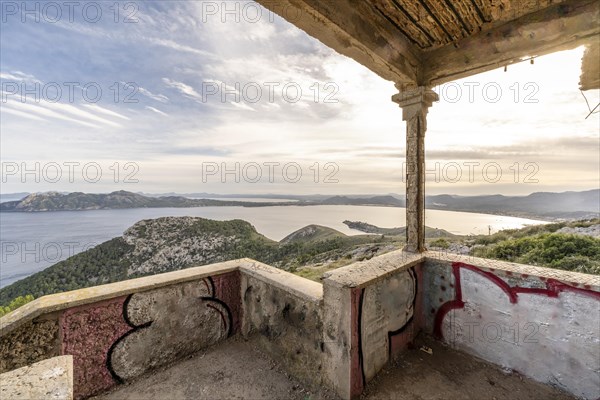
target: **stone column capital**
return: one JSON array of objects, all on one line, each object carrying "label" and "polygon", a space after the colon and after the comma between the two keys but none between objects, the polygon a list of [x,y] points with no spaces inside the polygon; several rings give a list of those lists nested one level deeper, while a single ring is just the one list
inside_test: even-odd
[{"label": "stone column capital", "polygon": [[429,107],[433,106],[433,102],[440,100],[438,94],[432,90],[422,86],[419,87],[401,88],[399,93],[392,97],[392,101],[398,104],[403,110],[403,120],[407,121],[415,117],[420,112],[427,113]]}]

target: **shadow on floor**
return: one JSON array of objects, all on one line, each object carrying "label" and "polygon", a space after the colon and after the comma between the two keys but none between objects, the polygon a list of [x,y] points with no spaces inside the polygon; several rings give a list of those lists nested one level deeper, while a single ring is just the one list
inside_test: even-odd
[{"label": "shadow on floor", "polygon": [[[362,397],[363,400],[507,400],[574,400],[570,395],[551,387],[503,370],[496,366],[450,348],[432,338],[420,336],[415,342],[412,349],[405,352],[392,364],[383,369],[368,385]],[[420,350],[421,346],[426,346],[434,350],[432,355]]]}]

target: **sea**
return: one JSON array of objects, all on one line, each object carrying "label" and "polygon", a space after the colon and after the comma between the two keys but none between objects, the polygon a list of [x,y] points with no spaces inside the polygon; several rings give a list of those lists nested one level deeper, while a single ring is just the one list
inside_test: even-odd
[{"label": "sea", "polygon": [[[327,226],[349,235],[363,234],[344,225],[345,220],[364,222],[384,228],[400,227],[405,225],[405,209],[397,207],[355,206],[275,206],[251,208],[233,207],[170,208],[80,211],[24,213],[0,213],[0,239],[1,245],[0,288],[31,275],[73,255],[120,235],[130,226],[141,220],[170,216],[192,216],[220,220],[242,219],[254,225],[257,231],[271,239],[279,241],[289,234],[310,224]],[[435,210],[426,210],[426,226],[443,229],[455,234],[464,235],[483,234],[545,223],[545,221],[495,215]]]}]

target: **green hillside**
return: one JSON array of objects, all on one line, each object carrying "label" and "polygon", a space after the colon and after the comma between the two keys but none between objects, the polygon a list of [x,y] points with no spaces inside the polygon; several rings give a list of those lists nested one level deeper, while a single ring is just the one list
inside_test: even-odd
[{"label": "green hillside", "polygon": [[190,217],[169,217],[140,221],[128,229],[123,236],[112,239],[84,252],[80,253],[0,290],[0,306],[6,306],[14,299],[20,296],[32,295],[36,298],[45,295],[192,267],[247,257],[292,271],[321,254],[343,253],[354,246],[378,241],[381,237],[368,235],[350,237],[329,228],[314,226],[304,228],[296,232],[280,243],[271,240],[262,235],[249,223],[241,220],[219,221]]},{"label": "green hillside", "polygon": [[279,242],[283,244],[298,243],[311,243],[338,238],[347,237],[346,235],[334,229],[327,227],[316,225],[310,225],[292,233]]}]

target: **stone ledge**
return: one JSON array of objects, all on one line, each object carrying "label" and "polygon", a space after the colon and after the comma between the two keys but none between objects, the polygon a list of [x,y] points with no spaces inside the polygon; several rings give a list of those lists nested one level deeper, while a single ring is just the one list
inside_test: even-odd
[{"label": "stone ledge", "polygon": [[0,375],[0,398],[4,399],[19,400],[50,399],[73,400],[73,357],[69,355],[52,358],[24,367]]},{"label": "stone ledge", "polygon": [[240,265],[240,271],[248,275],[306,300],[313,302],[320,302],[323,298],[323,285],[280,269],[249,259],[243,259],[244,263]]},{"label": "stone ledge", "polygon": [[600,276],[567,271],[544,267],[540,267],[509,262],[475,257],[450,253],[429,251],[423,254],[428,262],[446,262],[450,263],[457,262],[474,265],[501,273],[506,273],[509,277],[511,274],[520,275],[525,275],[548,279],[554,279],[565,283],[588,287],[592,290],[600,292]]},{"label": "stone ledge", "polygon": [[355,263],[324,274],[324,284],[338,287],[357,288],[368,286],[388,276],[401,270],[407,269],[426,260],[422,254],[410,253],[398,250],[368,260]]},{"label": "stone ledge", "polygon": [[94,303],[104,300],[171,285],[195,280],[218,274],[222,274],[238,270],[240,265],[247,263],[248,259],[243,259],[192,268],[140,278],[128,280],[61,293],[41,297],[0,318],[0,335],[3,336],[25,323],[32,320],[41,315],[63,310],[82,305]]}]

